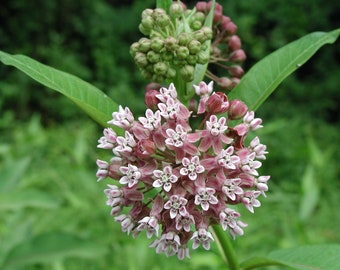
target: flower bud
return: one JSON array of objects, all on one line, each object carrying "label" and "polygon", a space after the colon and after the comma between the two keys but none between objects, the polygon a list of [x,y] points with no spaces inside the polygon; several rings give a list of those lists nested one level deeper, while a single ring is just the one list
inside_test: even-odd
[{"label": "flower bud", "polygon": [[243,102],[239,100],[232,100],[230,103],[230,108],[229,106],[228,114],[229,118],[233,120],[242,118],[246,113],[248,110],[248,109],[247,105]]},{"label": "flower bud", "polygon": [[155,149],[156,149],[155,145],[151,140],[145,139],[140,139],[142,140],[138,141],[136,151],[137,156],[142,159],[146,159],[151,158],[151,155],[155,154]]},{"label": "flower bud", "polygon": [[235,77],[240,78],[243,76],[244,72],[243,68],[242,67],[238,65],[233,65],[235,66],[230,66],[228,69],[228,70],[231,75],[231,76]]},{"label": "flower bud", "polygon": [[206,37],[204,31],[201,29],[194,32],[194,38],[200,42],[201,43],[202,43],[206,41]]},{"label": "flower bud", "polygon": [[118,157],[115,157],[110,160],[110,164],[108,170],[108,176],[113,179],[119,179],[121,177],[121,173],[119,169],[122,165],[122,159]]},{"label": "flower bud", "polygon": [[[159,99],[155,96],[160,94],[159,93],[156,89],[149,89],[151,90],[147,90],[145,94],[144,101],[146,105],[146,106],[152,110],[156,110],[158,108],[157,106],[160,101],[159,100]],[[147,88],[150,86],[148,85],[152,85],[153,83],[149,84],[148,84]],[[158,84],[154,84],[155,85],[160,85]]]},{"label": "flower bud", "polygon": [[208,11],[207,6],[207,2],[201,1],[200,1],[196,3],[196,10],[201,12],[205,12]]},{"label": "flower bud", "polygon": [[186,46],[192,39],[192,35],[191,33],[183,32],[179,34],[178,39],[178,44],[182,46]]},{"label": "flower bud", "polygon": [[241,48],[241,39],[236,35],[232,35],[229,40],[228,45],[230,50],[233,51],[237,50]]},{"label": "flower bud", "polygon": [[151,39],[151,45],[150,45],[152,50],[156,52],[160,52],[161,50],[164,46],[164,40],[162,38],[158,37],[155,37]]},{"label": "flower bud", "polygon": [[138,42],[134,42],[130,47],[130,54],[134,57],[139,50],[139,44]]},{"label": "flower bud", "polygon": [[139,45],[139,51],[140,51],[145,53],[149,51],[151,47],[151,43],[150,39],[146,38],[142,38],[138,41]]},{"label": "flower bud", "polygon": [[236,23],[235,25],[232,21],[230,21],[226,23],[222,23],[222,26],[225,31],[229,34],[232,35],[236,33],[237,29]]},{"label": "flower bud", "polygon": [[142,19],[144,19],[148,17],[152,16],[153,12],[153,10],[151,9],[147,9],[143,10],[143,11],[141,15]]},{"label": "flower bud", "polygon": [[184,46],[179,46],[181,47],[178,47],[176,51],[176,56],[177,54],[178,59],[186,59],[189,55],[189,50],[188,48]]},{"label": "flower bud", "polygon": [[134,58],[134,60],[137,66],[140,67],[146,67],[144,66],[148,65],[148,61],[146,56],[145,54],[141,52],[137,52]]},{"label": "flower bud", "polygon": [[194,78],[194,67],[190,65],[187,65],[183,66],[180,70],[180,74],[186,82],[187,81],[192,81]]},{"label": "flower bud", "polygon": [[162,28],[167,26],[170,22],[170,18],[169,17],[163,9],[157,8],[154,10],[153,17],[155,24]]},{"label": "flower bud", "polygon": [[144,28],[150,30],[152,29],[154,25],[154,21],[152,17],[151,16],[147,16],[149,17],[142,18],[141,23]]},{"label": "flower bud", "polygon": [[150,50],[147,54],[147,60],[151,63],[156,63],[160,61],[160,55],[157,53],[151,50],[151,52]]},{"label": "flower bud", "polygon": [[175,78],[176,74],[176,70],[173,68],[168,68],[166,75],[167,79],[170,79]]},{"label": "flower bud", "polygon": [[235,62],[239,63],[245,61],[246,57],[246,56],[245,52],[241,49],[240,49],[238,50],[237,50],[232,53],[231,54],[229,58],[229,61]]},{"label": "flower bud", "polygon": [[168,67],[169,66],[165,63],[163,62],[159,62],[155,64],[153,68],[154,72],[158,75],[165,75],[167,71]]},{"label": "flower bud", "polygon": [[184,12],[184,5],[183,7],[182,3],[177,2],[173,2],[170,7],[169,12],[171,17],[174,18],[179,18]]},{"label": "flower bud", "polygon": [[201,29],[202,25],[202,22],[198,21],[199,20],[195,20],[190,23],[190,27],[194,30],[198,30]]},{"label": "flower bud", "polygon": [[220,77],[222,78],[219,78],[217,82],[219,86],[225,90],[230,90],[233,83],[232,82],[229,78],[225,77]]},{"label": "flower bud", "polygon": [[209,60],[209,53],[204,51],[202,51],[196,56],[198,56],[197,61],[198,64],[206,64]]},{"label": "flower bud", "polygon": [[190,54],[195,54],[199,53],[199,52],[201,49],[201,43],[197,40],[194,39],[192,40],[188,43],[188,48],[190,52]]},{"label": "flower bud", "polygon": [[208,99],[206,103],[206,107],[208,112],[216,114],[224,113],[228,110],[229,106],[229,103],[228,98],[224,93],[220,92],[215,92],[217,93],[213,93]]},{"label": "flower bud", "polygon": [[196,65],[198,57],[196,56],[198,55],[194,55],[190,54],[186,59],[187,63],[191,65]]},{"label": "flower bud", "polygon": [[171,36],[170,36],[166,38],[164,42],[164,44],[165,48],[169,51],[174,51],[176,49],[177,43],[177,39]]}]

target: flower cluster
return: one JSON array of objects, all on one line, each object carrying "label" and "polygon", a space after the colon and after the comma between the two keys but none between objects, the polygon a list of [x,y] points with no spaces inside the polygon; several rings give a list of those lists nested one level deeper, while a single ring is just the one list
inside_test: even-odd
[{"label": "flower cluster", "polygon": [[[244,72],[240,64],[242,64],[246,58],[246,55],[243,49],[240,37],[236,35],[237,27],[235,23],[227,16],[223,15],[223,8],[219,3],[215,3],[213,19],[213,37],[211,43],[211,53],[209,63],[217,65],[224,68],[228,72],[228,76],[218,77],[208,70],[207,76],[217,82],[220,87],[225,90],[231,90],[237,85]],[[196,8],[197,12],[205,14],[207,17],[212,7],[212,1],[206,2],[200,1],[196,3]]]},{"label": "flower cluster", "polygon": [[[208,250],[213,239],[208,226],[218,224],[234,238],[238,235],[243,235],[243,228],[247,225],[240,220],[240,214],[232,205],[241,204],[251,212],[260,205],[259,196],[264,195],[268,189],[267,182],[270,176],[260,176],[258,171],[267,153],[265,145],[261,144],[258,137],[253,138],[247,146],[245,140],[248,133],[262,127],[260,118],[255,118],[254,112],[250,111],[244,103],[238,100],[229,100],[225,94],[213,91],[213,81],[208,84],[203,82],[193,86],[199,100],[197,108],[191,112],[177,97],[177,92],[173,83],[167,88],[163,87],[152,92],[154,96],[145,112],[145,116],[136,118],[128,108],[119,107],[119,111],[112,114],[112,119],[109,123],[124,130],[125,134],[119,137],[112,128],[105,128],[98,147],[112,151],[114,157],[109,161],[97,160],[98,169],[97,173],[98,181],[110,177],[113,183],[108,184],[105,192],[114,220],[120,223],[123,231],[135,237],[144,230],[148,238],[157,237],[149,246],[155,248],[157,253],[164,253],[168,256],[177,255],[180,260],[189,256],[189,244],[194,249],[200,246]],[[238,124],[231,126],[231,120],[238,120]]]},{"label": "flower cluster", "polygon": [[142,33],[147,36],[141,38],[138,42],[134,42],[130,48],[130,52],[135,62],[145,77],[155,82],[163,82],[166,80],[173,80],[178,74],[186,81],[192,81],[194,77],[195,64],[207,64],[210,56],[206,42],[212,39],[212,31],[210,27],[205,27],[203,24],[206,17],[202,12],[197,13],[196,10],[186,10],[185,5],[179,2],[174,2],[170,7],[169,14],[164,10],[160,8],[152,9],[147,9],[142,12],[141,21],[139,28]]}]

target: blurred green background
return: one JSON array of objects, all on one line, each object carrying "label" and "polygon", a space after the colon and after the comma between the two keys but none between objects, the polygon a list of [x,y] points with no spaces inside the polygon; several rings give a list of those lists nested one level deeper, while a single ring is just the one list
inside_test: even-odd
[{"label": "blurred green background", "polygon": [[[180,262],[175,258],[166,258],[148,247],[150,241],[143,236],[133,239],[121,232],[120,225],[113,222],[103,191],[107,182],[96,183],[96,160],[103,153],[95,146],[103,131],[67,99],[39,85],[26,76],[10,67],[0,65],[0,269],[7,269],[195,269],[225,269],[214,244],[210,253],[201,249],[191,252],[192,259]],[[244,235],[233,242],[241,260],[254,256],[264,255],[274,250],[308,244],[340,243],[340,183],[340,170],[337,162],[340,158],[339,116],[340,86],[340,47],[339,42],[323,47],[310,61],[289,77],[258,111],[257,115],[263,118],[265,128],[257,133],[268,147],[269,155],[262,168],[262,174],[272,176],[267,199],[261,198],[262,206],[252,214],[242,210],[242,220],[249,224]],[[44,63],[76,75],[94,84],[119,103],[132,109],[137,114],[142,114],[144,109],[143,98],[145,81],[140,75],[129,54],[129,45],[142,36],[137,30],[141,11],[154,5],[154,1],[83,0],[79,1],[12,0],[0,2],[0,50],[15,54],[25,54]],[[302,0],[281,1],[221,0],[225,12],[238,26],[238,34],[241,38],[248,57],[244,66],[246,70],[272,51],[310,32],[331,30],[340,26],[340,1]],[[187,7],[193,7],[194,1],[186,1]]]}]

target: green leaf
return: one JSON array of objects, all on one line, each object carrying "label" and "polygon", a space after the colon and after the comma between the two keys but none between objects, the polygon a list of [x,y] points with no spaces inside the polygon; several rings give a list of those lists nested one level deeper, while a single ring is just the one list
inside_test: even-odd
[{"label": "green leaf", "polygon": [[276,251],[269,254],[268,258],[275,260],[282,263],[295,269],[302,270],[336,270],[340,269],[340,244],[329,244],[327,245],[320,245],[304,246]]},{"label": "green leaf", "polygon": [[[22,178],[23,175],[27,169],[31,160],[31,158],[30,157],[26,157],[19,160],[10,161],[6,163],[6,165],[2,168],[0,170],[1,179],[0,184],[0,193],[6,193],[10,191],[14,190],[18,183]],[[1,204],[0,207],[1,209]]]},{"label": "green leaf", "polygon": [[62,260],[68,257],[73,257],[89,259],[97,258],[103,255],[107,252],[107,248],[104,247],[89,240],[85,240],[71,234],[60,232],[51,232],[41,235],[39,235],[19,244],[10,251],[4,263],[3,268],[25,266],[36,263],[51,263],[58,260]]},{"label": "green leaf", "polygon": [[97,88],[75,76],[58,70],[43,64],[24,55],[13,55],[0,51],[0,60],[7,65],[13,66],[25,73],[33,79],[47,87],[52,89],[66,96],[87,113],[91,117],[101,125],[106,126],[108,120],[110,120],[112,112],[118,110],[118,105],[111,100],[110,98]]},{"label": "green leaf", "polygon": [[239,99],[245,102],[248,106],[250,110],[256,110],[261,105],[283,80],[298,68],[302,66],[305,62],[313,56],[319,48],[326,44],[334,43],[340,34],[340,29],[329,32],[315,32],[307,35],[281,48],[267,56],[252,67],[241,80],[240,83],[227,95],[231,99]]},{"label": "green leaf", "polygon": [[241,268],[241,269],[246,270],[254,269],[265,266],[286,266],[286,265],[278,261],[272,259],[261,257],[254,257],[244,261],[240,264]]},{"label": "green leaf", "polygon": [[15,190],[11,192],[8,192],[4,194],[1,194],[0,201],[0,211],[7,210],[14,210],[26,207],[52,208],[56,208],[59,205],[60,201],[56,198],[45,192],[33,189],[29,190]]}]

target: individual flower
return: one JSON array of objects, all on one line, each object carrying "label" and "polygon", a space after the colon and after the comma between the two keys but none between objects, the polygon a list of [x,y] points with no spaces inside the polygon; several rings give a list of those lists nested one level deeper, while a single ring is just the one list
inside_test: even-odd
[{"label": "individual flower", "polygon": [[201,164],[200,166],[199,157],[197,156],[193,156],[190,161],[189,159],[185,157],[182,159],[182,163],[183,167],[180,170],[180,174],[184,176],[188,175],[189,179],[193,181],[197,179],[198,175],[199,174],[203,173],[205,169],[204,168]]},{"label": "individual flower", "polygon": [[178,179],[178,177],[172,173],[172,169],[171,166],[167,165],[169,166],[165,166],[162,171],[160,170],[154,170],[153,173],[155,180],[153,183],[153,187],[163,187],[163,189],[167,192],[169,192],[171,188],[173,183],[175,183]]},{"label": "individual flower", "polygon": [[192,242],[193,241],[192,249],[196,249],[201,245],[202,245],[204,249],[209,250],[210,248],[210,243],[214,241],[214,239],[211,233],[204,228],[200,228],[194,232],[192,237],[191,238]]},{"label": "individual flower", "polygon": [[181,197],[177,195],[172,195],[169,199],[164,205],[164,209],[169,209],[170,211],[170,218],[173,219],[177,217],[179,215],[183,216],[187,215],[187,211],[185,207],[186,203],[187,205],[188,200],[183,197]]}]

